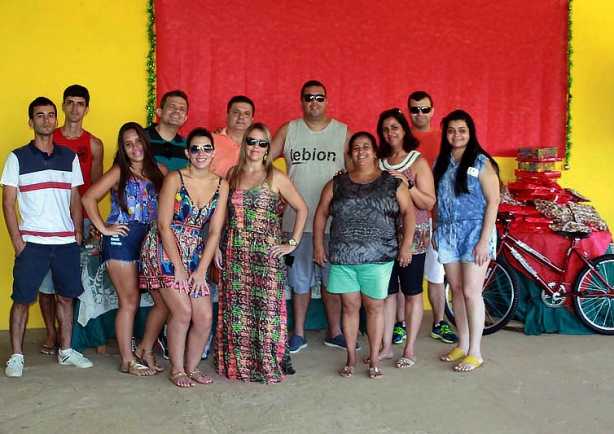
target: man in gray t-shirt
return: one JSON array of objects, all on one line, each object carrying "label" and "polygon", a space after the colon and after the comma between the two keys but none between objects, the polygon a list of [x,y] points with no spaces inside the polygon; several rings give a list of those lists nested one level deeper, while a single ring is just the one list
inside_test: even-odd
[{"label": "man in gray t-shirt", "polygon": [[[341,302],[338,294],[329,294],[326,288],[328,281],[328,270],[319,266],[313,262],[313,219],[323,186],[340,170],[348,167],[349,162],[347,152],[348,143],[351,133],[346,125],[327,116],[327,98],[325,86],[318,81],[312,80],[305,83],[301,90],[301,104],[304,117],[281,125],[272,142],[271,149],[273,159],[283,156],[286,161],[289,176],[309,206],[309,213],[303,237],[294,253],[293,262],[288,268],[288,282],[293,287],[294,333],[289,342],[290,352],[295,353],[306,347],[307,343],[304,334],[305,319],[311,298],[311,289],[319,276],[322,281],[321,293],[326,312],[328,324],[328,333],[324,344],[345,349],[345,340],[340,328]],[[283,222],[283,229],[290,237],[294,223],[295,215],[292,207],[287,207]]]}]

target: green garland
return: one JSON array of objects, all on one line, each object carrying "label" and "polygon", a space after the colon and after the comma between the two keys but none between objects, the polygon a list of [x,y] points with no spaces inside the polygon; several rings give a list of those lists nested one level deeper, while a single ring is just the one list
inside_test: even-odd
[{"label": "green garland", "polygon": [[572,95],[571,91],[572,85],[572,76],[571,72],[573,64],[572,59],[573,50],[572,43],[572,4],[573,0],[569,0],[568,11],[568,48],[567,46],[568,54],[568,70],[567,72],[568,78],[567,111],[566,122],[566,146],[563,170],[568,170],[571,168],[570,163],[572,142],[571,138],[572,128],[572,120],[571,111]]},{"label": "green garland", "polygon": [[154,0],[148,0],[147,8],[148,20],[148,24],[147,31],[150,48],[147,57],[147,84],[148,92],[146,109],[147,115],[147,125],[151,125],[155,119],[156,97],[156,72],[155,53],[156,45],[155,22]]},{"label": "green garland", "polygon": [[[148,26],[147,30],[150,47],[147,59],[147,75],[148,95],[146,108],[147,114],[147,125],[151,125],[155,119],[156,97],[156,74],[155,53],[156,45],[155,22],[154,0],[148,0],[147,10],[148,16]],[[568,63],[567,78],[568,86],[566,116],[566,146],[564,162],[564,170],[568,170],[571,168],[570,164],[572,141],[571,142],[572,122],[571,110],[572,96],[571,90],[572,86],[572,76],[571,72],[573,64],[572,59],[573,50],[572,43],[572,6],[573,0],[569,0],[568,11]]]}]

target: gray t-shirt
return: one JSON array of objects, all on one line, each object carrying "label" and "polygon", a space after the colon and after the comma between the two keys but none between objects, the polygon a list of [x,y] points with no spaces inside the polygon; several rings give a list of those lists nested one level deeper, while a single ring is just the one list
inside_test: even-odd
[{"label": "gray t-shirt", "polygon": [[397,220],[400,210],[396,196],[397,190],[402,181],[383,171],[379,177],[367,183],[355,183],[350,178],[349,173],[345,173],[334,178],[333,185],[333,198],[330,205],[330,214],[332,218],[329,249],[329,260],[331,264],[358,264],[383,263],[395,260],[398,254],[397,225]]},{"label": "gray t-shirt", "polygon": [[[305,229],[307,233],[313,232],[313,220],[323,187],[338,171],[344,168],[344,161],[345,141],[347,133],[347,126],[333,119],[326,128],[320,131],[314,131],[310,129],[302,118],[289,123],[286,141],[284,145],[284,155],[288,169],[288,175],[307,204],[309,210]],[[282,227],[284,232],[292,232],[295,224],[296,214],[292,207],[287,206],[284,214]],[[327,224],[326,232],[329,233]]]}]

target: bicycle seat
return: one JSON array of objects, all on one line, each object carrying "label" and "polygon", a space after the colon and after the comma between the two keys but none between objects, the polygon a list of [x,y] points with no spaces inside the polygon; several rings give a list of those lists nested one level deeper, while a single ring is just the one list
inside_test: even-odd
[{"label": "bicycle seat", "polygon": [[556,234],[567,238],[584,239],[589,237],[591,233],[579,232],[558,231],[555,231]]},{"label": "bicycle seat", "polygon": [[511,212],[499,212],[497,218],[502,221],[512,221],[516,219],[515,215]]}]

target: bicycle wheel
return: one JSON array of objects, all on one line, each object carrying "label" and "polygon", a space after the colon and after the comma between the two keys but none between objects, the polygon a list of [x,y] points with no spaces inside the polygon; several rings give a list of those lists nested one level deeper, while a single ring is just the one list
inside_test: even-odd
[{"label": "bicycle wheel", "polygon": [[[519,297],[519,286],[516,275],[513,269],[503,257],[499,257],[494,264],[494,268],[489,268],[482,291],[485,307],[485,316],[484,335],[495,333],[507,324],[513,317],[518,307]],[[452,291],[446,281],[445,296],[445,312],[448,319],[456,326],[453,308]]]},{"label": "bicycle wheel", "polygon": [[607,335],[614,335],[614,293],[611,288],[614,284],[614,255],[603,255],[591,261],[594,267],[585,266],[577,276],[573,288],[575,293],[581,294],[573,297],[573,301],[575,310],[582,323],[594,332]]}]

